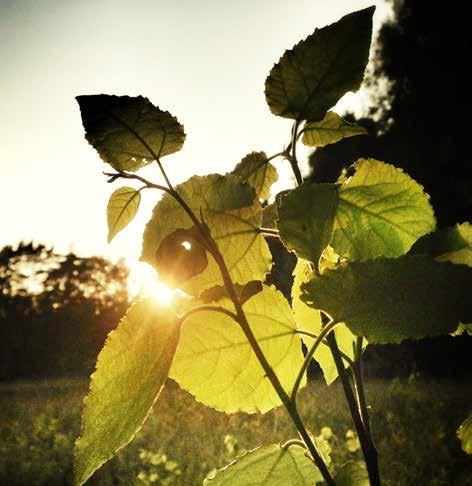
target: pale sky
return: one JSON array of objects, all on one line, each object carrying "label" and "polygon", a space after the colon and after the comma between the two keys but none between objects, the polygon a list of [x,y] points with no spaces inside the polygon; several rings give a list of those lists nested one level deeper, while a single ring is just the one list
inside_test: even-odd
[{"label": "pale sky", "polygon": [[[175,115],[184,126],[187,138],[182,152],[162,159],[174,185],[195,174],[229,171],[244,155],[253,150],[264,150],[269,155],[279,152],[288,141],[292,121],[271,115],[264,96],[264,81],[272,66],[286,50],[321,26],[335,21],[347,13],[375,4],[379,5],[374,20],[376,28],[388,11],[382,0],[297,0],[181,1],[141,0],[0,0],[0,88],[2,107],[0,111],[0,247],[24,240],[45,243],[61,251],[73,250],[83,255],[104,254],[113,258],[122,256],[132,260],[139,257],[144,226],[158,197],[154,191],[144,192],[139,216],[107,246],[106,206],[109,196],[121,183],[107,184],[102,171],[111,168],[102,162],[95,151],[85,140],[75,95],[101,93],[148,97],[153,103]],[[278,188],[287,187],[291,172],[279,163],[277,167],[282,180]],[[157,167],[144,171],[146,177],[160,182]],[[343,106],[359,103],[351,98]]]}]

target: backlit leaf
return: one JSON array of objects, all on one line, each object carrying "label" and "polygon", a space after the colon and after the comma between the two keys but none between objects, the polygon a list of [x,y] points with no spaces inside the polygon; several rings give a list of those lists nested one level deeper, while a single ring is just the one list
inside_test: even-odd
[{"label": "backlit leaf", "polygon": [[[179,384],[199,401],[220,411],[231,413],[240,411],[250,413],[259,412],[264,413],[282,403],[271,384],[239,325],[230,317],[221,313],[205,310],[193,314],[185,320],[182,327],[180,340],[170,374]],[[303,361],[301,342],[295,331],[295,324],[290,307],[281,293],[270,287],[264,286],[262,292],[256,294],[244,303],[243,307],[250,326],[265,355],[286,391],[290,392]],[[230,302],[219,301],[218,304],[233,310]]]},{"label": "backlit leaf", "polygon": [[367,470],[358,463],[354,461],[349,461],[340,467],[335,476],[335,480],[336,486],[370,486],[370,483]]},{"label": "backlit leaf", "polygon": [[184,128],[170,113],[155,106],[146,98],[142,97],[114,96],[101,94],[80,96],[76,98],[80,106],[83,124],[88,142],[95,148],[104,162],[108,163],[117,170],[135,171],[159,158],[177,152],[182,148],[185,138]]},{"label": "backlit leaf", "polygon": [[104,346],[98,357],[96,369],[91,378],[90,391],[84,402],[81,437],[76,441],[75,458],[75,484],[81,485],[105,462],[111,458],[117,451],[131,441],[135,434],[141,427],[166,380],[179,338],[179,326],[176,317],[167,309],[159,307],[151,301],[140,301],[132,306],[114,331],[110,333]]},{"label": "backlit leaf", "polygon": [[457,435],[461,443],[462,449],[468,454],[472,454],[472,415],[470,415],[461,425],[457,431]]},{"label": "backlit leaf", "polygon": [[258,199],[265,200],[269,199],[271,185],[277,181],[278,177],[275,167],[269,162],[265,153],[263,152],[252,152],[244,157],[240,163],[235,168],[232,172],[255,189]]},{"label": "backlit leaf", "polygon": [[[252,280],[262,280],[270,268],[271,260],[270,252],[264,239],[259,230],[262,208],[255,196],[254,189],[234,175],[223,176],[216,174],[205,176],[195,176],[175,188],[199,218],[201,213],[210,232],[221,252],[234,282],[242,285]],[[154,209],[153,214],[145,230],[143,240],[142,259],[154,266],[157,270],[167,272],[168,264],[163,268],[158,264],[165,260],[156,258],[166,238],[178,230],[194,228],[194,224],[189,216],[172,196],[165,194]],[[208,264],[203,271],[179,282],[179,275],[187,278],[190,274],[175,267],[174,283],[189,294],[198,295],[205,290],[223,283],[220,271],[213,258],[208,256]],[[199,253],[194,255],[201,263],[203,254]],[[185,258],[181,264],[190,265],[189,261]],[[168,255],[171,248],[166,249]]]},{"label": "backlit leaf", "polygon": [[307,260],[312,261],[317,265],[323,251],[329,243],[332,237],[333,223],[338,201],[338,190],[336,184],[323,184],[305,183],[280,197],[278,205],[278,225],[280,237],[287,248],[295,251],[298,256]]},{"label": "backlit leaf", "polygon": [[322,121],[310,122],[305,125],[303,131],[302,141],[305,145],[313,147],[323,147],[341,140],[347,138],[359,135],[363,135],[367,134],[366,129],[358,125],[347,122],[336,113],[329,111]]},{"label": "backlit leaf", "polygon": [[206,478],[203,486],[312,486],[323,479],[322,475],[307,456],[304,448],[294,445],[285,448],[277,444],[263,446],[245,453],[237,458],[227,466]]},{"label": "backlit leaf", "polygon": [[460,322],[472,322],[472,299],[470,299],[470,290],[472,286],[472,268],[462,265],[455,265],[448,262],[438,262],[428,257],[412,256],[404,256],[397,259],[360,262],[353,262],[319,276],[313,276],[310,281],[302,284],[302,300],[310,306],[325,311],[335,320],[345,322],[352,332],[359,336],[365,336],[370,343],[396,343],[408,338],[415,339],[449,333],[455,330]]},{"label": "backlit leaf", "polygon": [[371,159],[360,159],[354,164],[355,174],[344,182],[339,190],[339,200],[335,220],[333,237],[331,244],[337,253],[351,260],[364,260],[382,257],[397,257],[406,253],[417,239],[435,229],[435,220],[433,211],[429,202],[429,196],[425,194],[422,187],[401,170],[388,164]]},{"label": "backlit leaf", "polygon": [[[320,311],[309,306],[300,299],[301,291],[300,287],[303,282],[309,279],[311,272],[309,262],[301,259],[298,259],[294,272],[294,281],[292,289],[292,307],[294,312],[297,329],[304,330],[316,335],[320,333],[322,326]],[[318,362],[323,372],[324,378],[329,386],[337,377],[338,375],[337,369],[330,350],[328,346],[321,344],[317,349],[314,355],[314,359]],[[354,358],[353,345],[355,341],[355,337],[349,329],[344,325],[338,325],[334,331],[339,349],[350,357]],[[309,349],[314,344],[314,338],[306,335],[300,334],[303,341]],[[347,362],[343,363],[347,366]]]},{"label": "backlit leaf", "polygon": [[320,120],[333,105],[348,91],[355,91],[360,87],[368,59],[372,29],[372,18],[375,6],[345,16],[335,23],[316,30],[292,49],[285,52],[277,64],[272,68],[265,84],[266,99],[272,113],[282,117],[300,120]]},{"label": "backlit leaf", "polygon": [[116,234],[127,226],[129,223],[135,216],[139,208],[141,197],[140,192],[130,187],[121,187],[112,193],[108,203],[107,210],[108,234],[108,243],[110,243]]}]

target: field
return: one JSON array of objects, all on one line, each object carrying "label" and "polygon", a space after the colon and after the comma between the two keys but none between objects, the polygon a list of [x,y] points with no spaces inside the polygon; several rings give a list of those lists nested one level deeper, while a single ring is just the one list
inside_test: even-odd
[{"label": "field", "polygon": [[[142,485],[146,484],[191,486],[200,484],[208,472],[227,463],[242,450],[254,448],[262,443],[276,442],[296,437],[281,408],[263,416],[225,415],[200,405],[171,382],[167,385],[147,422],[133,442],[97,473],[89,483],[96,485]],[[463,453],[455,436],[455,430],[472,405],[472,384],[438,383],[412,379],[408,381],[371,382],[366,385],[372,408],[372,422],[380,457],[380,466],[385,485],[396,486],[420,485],[435,486],[472,485],[472,459]],[[80,411],[82,399],[87,389],[87,382],[82,380],[44,381],[0,385],[0,484],[5,486],[26,485],[71,485],[73,444],[80,427]],[[329,388],[313,382],[300,396],[301,411],[312,431],[318,435],[322,429],[333,449],[332,460],[338,464],[350,459],[360,459],[358,443],[347,415],[347,408],[340,389],[336,384]]]}]

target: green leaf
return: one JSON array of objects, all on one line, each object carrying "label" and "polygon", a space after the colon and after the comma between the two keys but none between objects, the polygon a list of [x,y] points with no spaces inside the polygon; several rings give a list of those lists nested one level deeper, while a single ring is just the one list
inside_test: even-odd
[{"label": "green leaf", "polygon": [[257,196],[260,200],[265,200],[269,199],[271,186],[277,181],[278,175],[274,166],[269,162],[265,152],[252,152],[244,157],[240,163],[235,168],[231,173],[239,177],[255,189]]},{"label": "green leaf", "polygon": [[96,371],[92,375],[89,393],[84,402],[81,437],[76,441],[75,456],[75,484],[81,485],[105,462],[111,458],[118,450],[130,442],[145,420],[165,381],[174,355],[179,337],[179,326],[177,318],[167,309],[159,307],[150,301],[140,301],[132,306],[114,331],[110,333],[104,346],[97,359]]},{"label": "green leaf", "polygon": [[427,257],[413,256],[405,256],[392,260],[379,260],[364,262],[354,262],[332,271],[328,271],[319,277],[313,276],[310,281],[302,284],[302,300],[310,306],[325,311],[336,321],[345,322],[354,334],[366,337],[370,343],[396,343],[408,338],[415,339],[449,333],[455,330],[460,322],[472,322],[472,299],[470,299],[470,289],[472,285],[472,268],[462,265],[455,265],[448,262],[438,262]]},{"label": "green leaf", "polygon": [[97,95],[77,96],[77,100],[80,106],[83,124],[88,142],[95,148],[104,162],[108,163],[117,170],[135,171],[151,163],[155,160],[179,151],[182,147],[185,139],[184,127],[169,112],[161,110],[144,97],[113,96],[101,94]]},{"label": "green leaf", "polygon": [[112,193],[108,203],[107,210],[108,234],[108,243],[110,243],[114,237],[132,221],[138,211],[141,199],[140,192],[130,187],[121,187]]},{"label": "green leaf", "polygon": [[299,257],[312,261],[317,265],[323,251],[329,243],[332,237],[333,223],[338,201],[338,190],[336,184],[323,184],[305,183],[284,195],[280,197],[278,211],[278,225],[280,237],[285,245],[289,250],[294,250]]},{"label": "green leaf", "polygon": [[[213,311],[205,310],[193,314],[184,321],[179,344],[170,374],[179,384],[199,401],[220,411],[228,413],[241,412],[253,413],[258,412],[264,413],[282,403],[271,384],[239,325],[227,315]],[[264,286],[263,290],[252,297],[243,305],[250,327],[269,362],[288,394],[291,390],[303,361],[301,342],[295,331],[295,324],[290,307],[281,293],[270,287]],[[219,301],[219,304],[233,311],[231,302]]]},{"label": "green leaf", "polygon": [[337,486],[370,486],[370,482],[369,480],[368,473],[365,468],[358,463],[354,461],[349,461],[340,467],[336,474],[334,479]]},{"label": "green leaf", "polygon": [[[294,271],[294,281],[292,289],[292,306],[295,318],[297,328],[311,333],[317,335],[321,332],[322,326],[320,311],[309,306],[301,300],[301,284],[309,278],[311,271],[309,262],[298,258]],[[318,362],[323,372],[326,383],[329,385],[337,378],[338,374],[336,366],[330,350],[328,346],[321,344],[317,349],[314,355],[314,359]],[[355,337],[349,329],[344,325],[338,325],[334,331],[337,341],[339,349],[351,358],[354,358],[353,344],[355,343]],[[314,338],[306,335],[300,334],[303,341],[309,349],[314,344]],[[345,367],[349,364],[344,361]]]},{"label": "green leaf", "polygon": [[285,448],[277,444],[263,446],[248,452],[238,457],[229,465],[206,478],[204,482],[204,486],[301,486],[312,486],[323,479],[322,475],[307,456],[305,448],[295,445]]},{"label": "green leaf", "polygon": [[429,255],[439,261],[449,261],[453,263],[472,266],[472,224],[468,223],[465,223],[449,228],[442,229],[430,234],[426,235],[417,241],[410,250],[410,254]]},{"label": "green leaf", "polygon": [[347,122],[336,113],[331,111],[326,114],[323,120],[315,122],[309,122],[304,127],[302,141],[305,145],[313,147],[323,147],[341,140],[347,138],[359,135],[365,135],[368,133],[366,129],[358,125]]},{"label": "green leaf", "polygon": [[[263,280],[265,275],[270,270],[271,255],[263,236],[259,230],[262,208],[255,196],[254,189],[234,175],[223,176],[216,174],[205,176],[195,176],[175,188],[199,219],[201,214],[221,252],[234,282],[242,285],[252,280]],[[153,210],[153,214],[145,229],[143,240],[142,259],[155,267],[157,271],[167,275],[168,265],[161,269],[160,263],[165,259],[155,259],[162,246],[168,242],[167,237],[179,230],[194,228],[194,223],[180,205],[172,196],[166,193]],[[201,272],[179,282],[179,276],[188,277],[188,272],[178,270],[178,262],[174,264],[175,271],[174,278],[170,280],[191,295],[198,295],[206,289],[224,284],[218,267],[213,258],[208,258],[208,265]],[[183,242],[175,240],[176,254],[179,249]],[[202,252],[196,252],[195,257],[202,263]],[[165,249],[167,256],[173,252],[171,246]],[[183,266],[189,265],[189,260],[185,258],[182,262]]]},{"label": "green leaf", "polygon": [[277,64],[272,68],[265,84],[266,99],[271,111],[275,115],[298,120],[320,120],[333,105],[348,91],[355,91],[360,87],[368,60],[372,29],[372,18],[375,6],[347,15],[335,23],[316,30],[292,49],[285,52]]},{"label": "green leaf", "polygon": [[417,239],[435,229],[435,220],[433,210],[429,202],[429,196],[423,192],[422,186],[398,169],[388,164],[371,159],[360,159],[354,164],[355,175],[344,181],[339,191],[339,199],[334,226],[334,232],[331,245],[338,254],[351,260],[366,260],[381,257],[397,257],[406,253]]},{"label": "green leaf", "polygon": [[472,454],[472,415],[470,415],[461,425],[457,431],[457,435],[461,443],[462,449],[468,454]]},{"label": "green leaf", "polygon": [[465,324],[461,323],[457,328],[451,335],[454,336],[458,336],[464,334],[462,333],[466,333],[471,336],[472,336],[472,324]]}]

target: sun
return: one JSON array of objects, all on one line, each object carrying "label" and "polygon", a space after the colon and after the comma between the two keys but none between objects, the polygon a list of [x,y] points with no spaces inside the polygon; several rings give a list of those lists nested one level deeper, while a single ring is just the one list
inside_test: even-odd
[{"label": "sun", "polygon": [[132,300],[138,296],[152,298],[158,305],[167,307],[172,305],[174,298],[176,294],[176,290],[169,287],[159,280],[156,272],[149,264],[142,262],[133,262],[128,264],[130,271],[128,279],[128,292]]}]

